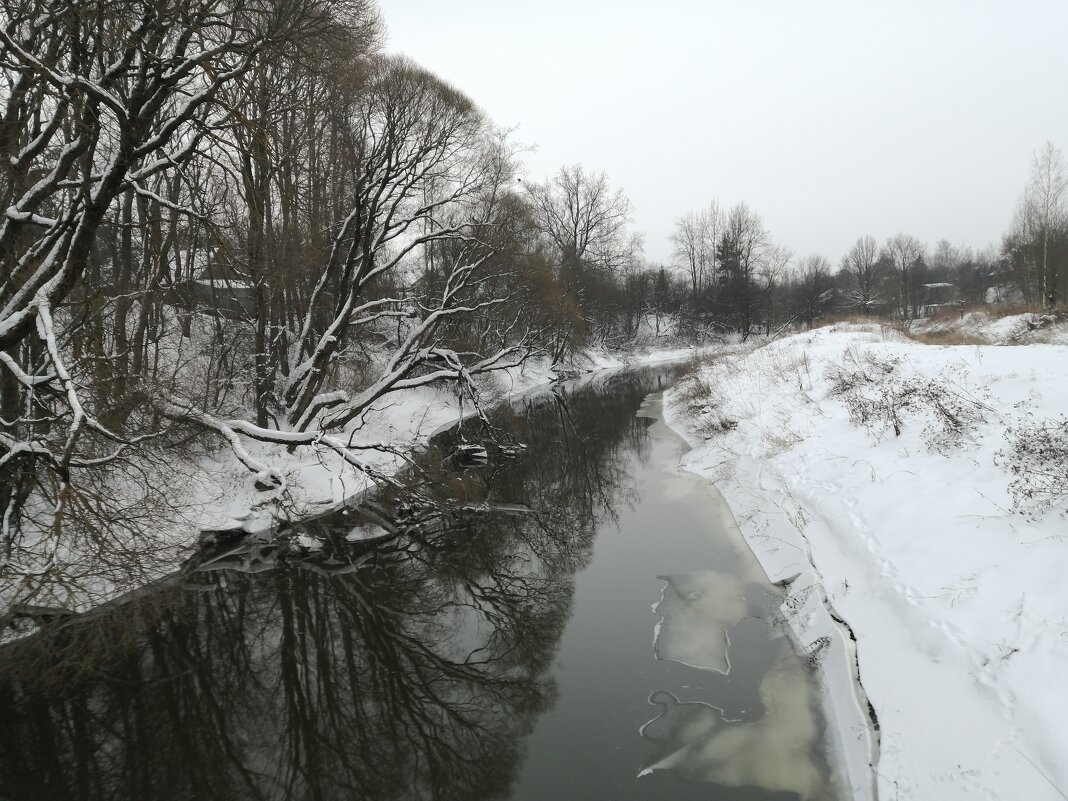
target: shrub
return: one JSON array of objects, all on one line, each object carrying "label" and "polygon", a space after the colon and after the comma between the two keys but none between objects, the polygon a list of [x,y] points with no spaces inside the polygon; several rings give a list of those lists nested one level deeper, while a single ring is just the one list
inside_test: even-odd
[{"label": "shrub", "polygon": [[893,429],[895,436],[900,436],[904,427],[904,412],[909,411],[925,420],[923,434],[930,447],[939,452],[960,445],[985,418],[984,413],[990,411],[989,407],[949,382],[920,375],[904,377],[899,374],[900,359],[892,357],[879,358],[874,354],[851,348],[844,353],[842,362],[828,366],[825,376],[830,385],[828,394],[842,398],[852,422],[878,435]]},{"label": "shrub", "polygon": [[1009,487],[1016,510],[1023,512],[1037,512],[1068,500],[1068,419],[1035,421],[1029,416],[1023,424],[1008,429],[1006,435],[1009,449],[998,452],[999,462],[1008,468],[1013,477]]},{"label": "shrub", "polygon": [[897,370],[900,360],[891,356],[881,360],[869,352],[861,352],[856,346],[850,346],[844,353],[841,363],[833,363],[825,370],[825,377],[830,384],[829,394],[833,396],[847,395],[865,386],[871,386],[880,384]]},{"label": "shrub", "polygon": [[737,426],[737,421],[724,415],[722,407],[727,403],[722,388],[715,380],[715,376],[701,370],[697,370],[684,376],[676,385],[677,396],[682,405],[694,418],[694,430],[706,438],[734,430]]}]

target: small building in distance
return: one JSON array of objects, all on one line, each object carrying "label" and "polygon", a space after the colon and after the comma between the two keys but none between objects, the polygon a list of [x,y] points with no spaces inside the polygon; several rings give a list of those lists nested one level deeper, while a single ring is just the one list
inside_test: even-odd
[{"label": "small building in distance", "polygon": [[929,315],[943,308],[949,307],[956,308],[960,305],[957,288],[954,284],[946,282],[923,284],[923,312],[925,316]]}]

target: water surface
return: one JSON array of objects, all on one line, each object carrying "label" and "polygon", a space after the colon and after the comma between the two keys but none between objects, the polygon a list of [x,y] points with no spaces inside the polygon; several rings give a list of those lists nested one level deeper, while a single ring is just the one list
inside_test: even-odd
[{"label": "water surface", "polygon": [[[705,482],[676,470],[685,445],[658,420],[658,393],[672,378],[668,369],[627,372],[533,398],[515,413],[501,413],[495,422],[527,449],[490,450],[488,466],[462,468],[429,455],[424,466],[435,479],[432,491],[461,497],[468,510],[437,516],[399,494],[382,500],[399,518],[399,533],[373,547],[344,540],[375,525],[374,515],[350,510],[301,529],[329,541],[323,551],[308,559],[283,558],[276,546],[232,545],[177,582],[98,615],[0,649],[0,799],[484,799],[741,800],[833,798],[811,679],[773,620],[779,598],[729,525],[720,500]],[[485,433],[470,426],[440,443],[445,456],[459,440],[485,442]]]}]

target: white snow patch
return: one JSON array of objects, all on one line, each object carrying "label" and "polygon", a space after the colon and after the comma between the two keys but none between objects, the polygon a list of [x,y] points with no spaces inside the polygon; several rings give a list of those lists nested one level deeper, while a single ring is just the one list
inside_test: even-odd
[{"label": "white snow patch", "polygon": [[[912,342],[876,326],[840,326],[793,336],[755,351],[714,360],[667,394],[667,419],[695,445],[683,465],[717,483],[771,581],[793,579],[783,611],[802,644],[832,638],[822,666],[843,749],[852,751],[854,792],[863,792],[862,760],[877,757],[855,712],[866,703],[838,692],[854,646],[861,682],[882,727],[876,772],[879,796],[888,799],[1017,799],[1063,801],[1068,795],[1068,745],[1063,719],[1068,706],[1068,587],[1064,567],[1068,553],[1064,505],[1023,515],[1014,510],[1005,432],[1014,425],[1061,419],[1068,407],[1068,347],[1051,345],[938,347]],[[955,398],[979,417],[951,436],[935,405],[899,393],[907,386],[927,391],[936,399]],[[851,393],[835,394],[832,368],[846,364],[868,365],[869,380]],[[1011,341],[1023,317],[967,321],[989,341]],[[855,632],[856,646],[831,619],[829,609]],[[877,410],[867,426],[851,421],[866,410]],[[896,364],[884,379],[875,365]],[[900,408],[885,400],[905,397]]]},{"label": "white snow patch", "polygon": [[382,527],[371,523],[366,523],[353,527],[345,536],[345,540],[351,543],[388,536],[389,532]]},{"label": "white snow patch", "polygon": [[959,315],[955,314],[917,320],[912,323],[910,332],[916,334],[941,334],[958,333],[969,339],[982,344],[997,344],[1008,345],[1038,343],[1055,344],[1068,344],[1068,323],[1053,314],[1033,312],[1009,315],[1002,315],[985,311],[971,311]]},{"label": "white snow patch", "polygon": [[317,552],[323,548],[323,543],[320,539],[305,533],[300,533],[296,539],[297,544],[303,549],[310,552]]}]

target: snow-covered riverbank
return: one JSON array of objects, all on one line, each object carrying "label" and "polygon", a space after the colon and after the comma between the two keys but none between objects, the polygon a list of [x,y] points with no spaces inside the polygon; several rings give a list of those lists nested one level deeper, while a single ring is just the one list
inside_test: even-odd
[{"label": "snow-covered riverbank", "polygon": [[[285,481],[285,497],[279,501],[255,488],[253,478],[225,449],[219,451],[216,458],[202,461],[214,499],[201,505],[202,514],[197,529],[239,528],[259,532],[276,524],[281,519],[301,519],[336,508],[372,486],[371,479],[328,449],[306,448],[289,455],[285,447],[253,442],[247,447],[257,459],[280,469]],[[384,397],[367,415],[345,431],[343,439],[363,449],[364,463],[381,475],[391,476],[406,465],[402,456],[425,444],[431,436],[477,410],[468,397],[461,403],[454,388],[431,386],[408,390]],[[629,366],[647,365],[689,359],[698,352],[691,347],[628,353],[589,351],[576,355],[566,367],[553,367],[547,359],[530,359],[519,367],[494,373],[481,380],[480,405],[485,408],[502,401],[513,401],[563,378],[610,371]],[[381,444],[397,452],[374,447]]]},{"label": "snow-covered riverbank", "polygon": [[[165,485],[166,508],[146,508],[130,503],[130,514],[140,522],[138,548],[122,556],[121,571],[82,542],[60,543],[66,567],[56,580],[37,587],[32,600],[33,609],[54,612],[82,612],[171,575],[199,546],[200,532],[224,529],[264,532],[286,520],[304,519],[336,509],[374,486],[370,478],[327,447],[302,447],[290,453],[285,446],[250,440],[242,444],[250,458],[277,471],[283,482],[279,489],[260,491],[255,478],[223,444],[209,454],[190,452],[170,454],[169,469],[159,473]],[[358,450],[365,465],[378,475],[391,476],[405,467],[407,458],[434,434],[475,410],[468,395],[461,404],[453,387],[427,386],[387,395],[361,419],[353,422],[341,435]],[[479,377],[479,403],[483,408],[533,392],[563,377],[596,376],[627,366],[686,360],[698,352],[691,348],[649,349],[631,353],[588,351],[576,355],[564,369],[554,369],[547,359],[530,359],[519,367]],[[7,609],[20,619],[23,600],[15,584],[0,588],[0,620]],[[33,610],[0,637],[21,636],[33,631]],[[119,485],[112,490],[120,496],[124,489]]]},{"label": "snow-covered riverbank", "polygon": [[[1051,498],[1042,470],[1068,472],[1063,462],[1041,463],[1067,440],[1063,415],[1068,406],[1068,346],[1042,345],[944,347],[920,344],[879,326],[841,326],[790,337],[763,348],[715,357],[668,393],[668,421],[695,445],[683,465],[717,484],[770,578],[790,588],[783,611],[801,642],[824,668],[843,748],[851,755],[853,793],[865,792],[864,762],[873,759],[880,799],[1064,799],[1068,790],[1068,740],[1062,728],[1068,693],[1063,677],[1068,661],[1068,532],[1065,496]],[[878,723],[880,744],[873,743],[862,726],[868,700]],[[840,690],[854,665],[864,690],[854,698]],[[997,326],[984,338],[997,341]]]}]

